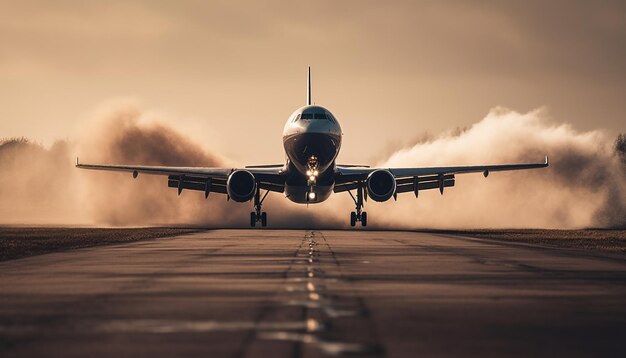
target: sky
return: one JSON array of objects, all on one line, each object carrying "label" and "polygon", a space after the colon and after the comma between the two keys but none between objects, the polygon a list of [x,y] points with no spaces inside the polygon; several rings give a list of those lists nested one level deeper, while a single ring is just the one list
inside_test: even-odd
[{"label": "sky", "polygon": [[313,101],[330,109],[339,120],[345,133],[340,162],[373,162],[401,146],[410,145],[422,137],[468,127],[484,118],[495,107],[505,107],[523,113],[543,107],[555,123],[567,123],[582,131],[600,129],[611,135],[626,132],[626,1],[610,1],[200,1],[0,1],[0,138],[24,136],[45,145],[77,136],[99,107],[117,101],[135,101],[171,126],[213,150],[241,164],[281,163],[284,159],[281,136],[285,121],[294,110],[306,103],[306,66],[312,66]]}]

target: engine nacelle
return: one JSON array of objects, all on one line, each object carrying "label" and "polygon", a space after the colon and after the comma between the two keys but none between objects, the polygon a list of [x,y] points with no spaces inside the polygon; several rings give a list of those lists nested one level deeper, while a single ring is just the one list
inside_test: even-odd
[{"label": "engine nacelle", "polygon": [[388,200],[392,197],[396,190],[396,182],[393,174],[386,170],[375,170],[368,175],[367,182],[367,189],[369,197],[373,200],[379,202],[383,202]]},{"label": "engine nacelle", "polygon": [[233,200],[237,202],[245,202],[250,200],[254,197],[256,190],[256,181],[254,176],[251,172],[244,170],[236,170],[230,174],[227,180],[226,186],[229,197]]}]

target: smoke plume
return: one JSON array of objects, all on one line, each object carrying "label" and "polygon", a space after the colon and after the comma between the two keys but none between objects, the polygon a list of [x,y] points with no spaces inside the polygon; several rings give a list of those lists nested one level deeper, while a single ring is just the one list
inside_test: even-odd
[{"label": "smoke plume", "polygon": [[[396,151],[377,165],[384,167],[412,167],[541,161],[546,154],[550,156],[551,165],[548,169],[514,172],[492,173],[487,179],[478,174],[457,175],[455,188],[447,188],[442,198],[437,190],[421,192],[418,200],[410,193],[399,195],[398,202],[366,203],[371,228],[446,228],[529,227],[555,228],[596,227],[626,227],[626,136],[614,138],[600,131],[578,132],[566,124],[554,125],[542,109],[523,114],[497,107],[471,127],[434,138],[424,136],[415,144]],[[0,224],[75,224],[120,226],[163,225],[196,225],[208,227],[247,227],[251,203],[226,202],[224,195],[214,194],[205,199],[203,193],[186,190],[178,197],[175,189],[167,188],[167,178],[140,174],[136,180],[128,173],[77,170],[73,165],[75,154],[81,153],[81,162],[185,166],[238,166],[225,158],[190,140],[157,117],[135,105],[126,104],[101,111],[80,136],[70,141],[59,141],[48,149],[22,138],[0,141]],[[308,207],[291,203],[280,194],[271,192],[263,208],[269,212],[269,226],[292,228],[348,228],[349,212],[355,208],[346,193],[332,196],[329,201]]]}]

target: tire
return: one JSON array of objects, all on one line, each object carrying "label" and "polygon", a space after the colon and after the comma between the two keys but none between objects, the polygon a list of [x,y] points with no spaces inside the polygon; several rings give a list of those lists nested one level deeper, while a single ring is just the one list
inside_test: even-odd
[{"label": "tire", "polygon": [[356,214],[355,212],[351,212],[350,220],[350,224],[353,228],[356,224]]},{"label": "tire", "polygon": [[251,212],[250,215],[250,225],[251,227],[255,227],[256,223],[256,216],[255,212]]},{"label": "tire", "polygon": [[262,212],[261,217],[261,223],[262,227],[266,227],[267,225],[267,214],[266,212]]},{"label": "tire", "polygon": [[362,212],[361,217],[361,223],[364,228],[367,224],[367,212]]}]

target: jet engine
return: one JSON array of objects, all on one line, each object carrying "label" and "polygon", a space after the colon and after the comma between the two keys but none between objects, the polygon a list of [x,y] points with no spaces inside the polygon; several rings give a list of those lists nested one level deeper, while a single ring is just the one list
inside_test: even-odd
[{"label": "jet engine", "polygon": [[231,199],[237,202],[245,202],[251,200],[255,194],[256,188],[256,181],[254,175],[248,171],[244,170],[236,170],[229,175],[226,185],[228,194]]},{"label": "jet engine", "polygon": [[368,175],[367,182],[367,192],[370,198],[375,201],[380,202],[386,201],[392,197],[396,190],[396,182],[394,176],[389,171],[385,170],[375,170]]}]

